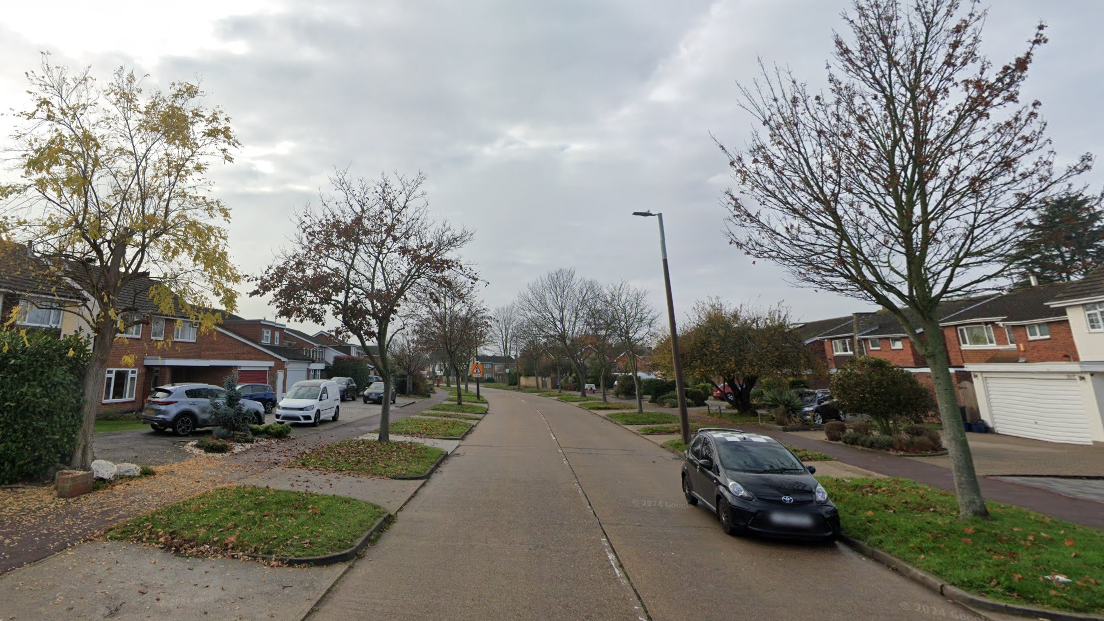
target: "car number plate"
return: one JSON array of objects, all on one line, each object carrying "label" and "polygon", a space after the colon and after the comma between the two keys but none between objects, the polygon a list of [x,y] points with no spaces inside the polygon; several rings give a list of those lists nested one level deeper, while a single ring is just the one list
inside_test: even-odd
[{"label": "car number plate", "polygon": [[776,512],[771,514],[771,522],[776,525],[791,527],[809,527],[813,525],[813,521],[812,516],[805,514],[786,513]]},{"label": "car number plate", "polygon": [[155,413],[153,409],[154,408],[146,408],[143,412],[150,415],[154,415]]}]

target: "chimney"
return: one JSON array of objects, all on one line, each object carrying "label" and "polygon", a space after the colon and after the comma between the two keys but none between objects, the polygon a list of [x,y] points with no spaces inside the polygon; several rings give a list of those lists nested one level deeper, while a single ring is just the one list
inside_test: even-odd
[{"label": "chimney", "polygon": [[1030,284],[1030,286],[1035,287],[1039,285],[1038,279],[1036,275],[1032,273],[1031,272],[1028,276]]}]

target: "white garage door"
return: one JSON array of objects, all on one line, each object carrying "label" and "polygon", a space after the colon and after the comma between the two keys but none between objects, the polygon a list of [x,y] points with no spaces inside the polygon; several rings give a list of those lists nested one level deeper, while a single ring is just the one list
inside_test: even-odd
[{"label": "white garage door", "polygon": [[292,367],[287,369],[286,382],[286,390],[290,390],[295,383],[308,379],[308,371],[305,364],[302,368],[296,368]]},{"label": "white garage door", "polygon": [[1086,417],[1086,408],[1077,378],[1070,379],[1064,376],[1052,378],[1021,378],[988,376],[985,382],[990,412],[996,433],[1060,443],[1091,444],[1091,438]]}]

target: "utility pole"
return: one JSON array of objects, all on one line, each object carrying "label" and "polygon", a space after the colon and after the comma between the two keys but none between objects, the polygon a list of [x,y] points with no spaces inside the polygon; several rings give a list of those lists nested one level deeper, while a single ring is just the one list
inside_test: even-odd
[{"label": "utility pole", "polygon": [[690,441],[690,428],[686,403],[685,388],[679,351],[675,312],[673,302],[673,298],[670,280],[662,213],[654,213],[648,212],[634,212],[633,216],[650,217],[658,217],[662,263],[670,331],[677,400],[678,404],[682,439],[687,445]]}]

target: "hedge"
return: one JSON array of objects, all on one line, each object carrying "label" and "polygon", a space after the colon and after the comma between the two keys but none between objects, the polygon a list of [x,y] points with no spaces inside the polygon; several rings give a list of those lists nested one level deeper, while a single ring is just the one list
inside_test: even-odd
[{"label": "hedge", "polygon": [[24,480],[43,477],[51,467],[68,461],[75,448],[82,422],[83,376],[90,359],[89,343],[83,338],[75,335],[59,338],[48,332],[5,330],[0,330],[0,484],[10,484]]}]

